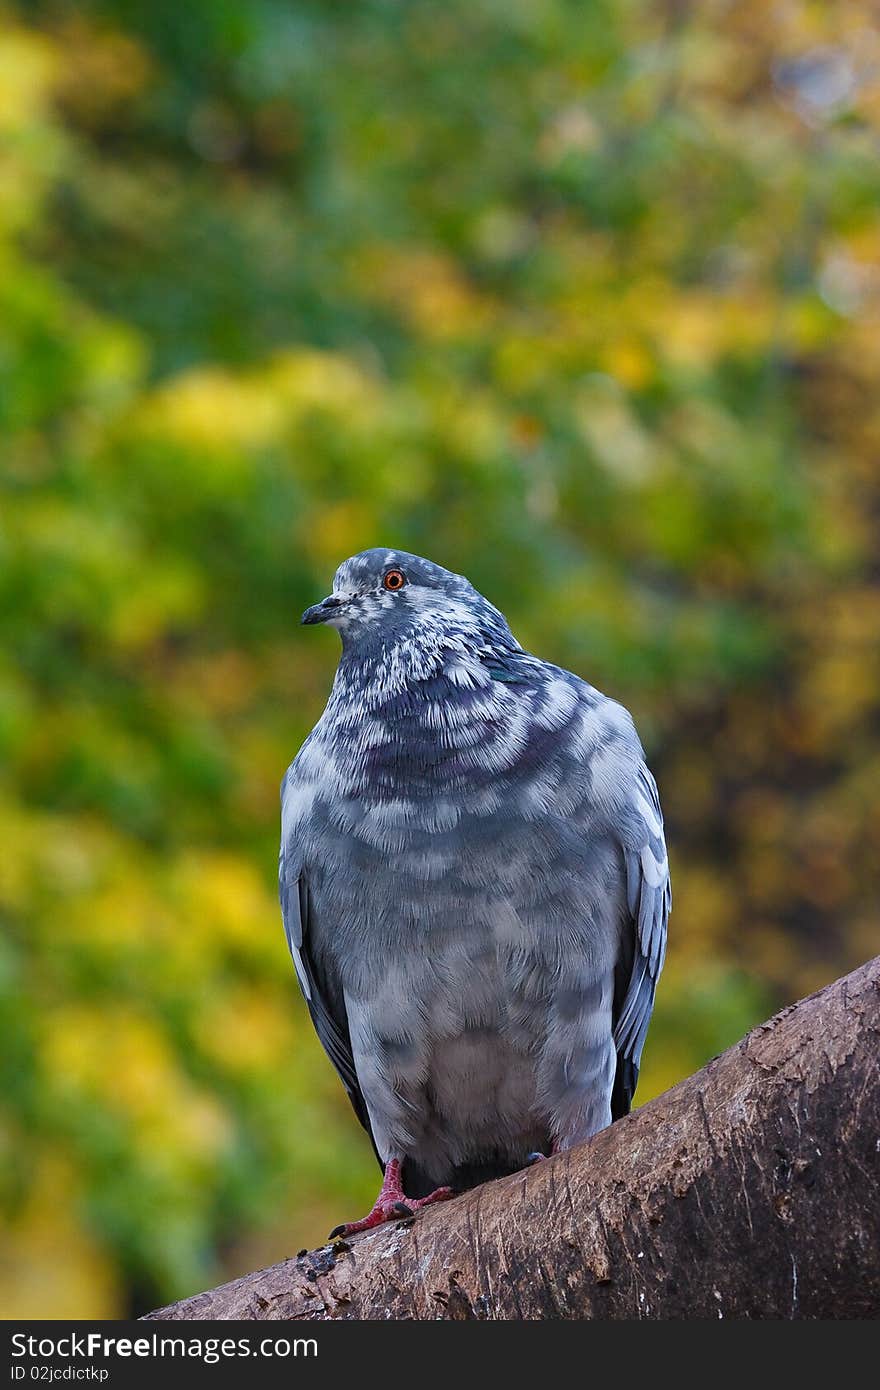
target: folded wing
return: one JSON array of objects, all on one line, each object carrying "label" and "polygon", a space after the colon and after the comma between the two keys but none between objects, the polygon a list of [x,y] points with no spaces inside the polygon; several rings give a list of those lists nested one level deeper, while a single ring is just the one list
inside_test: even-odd
[{"label": "folded wing", "polygon": [[632,820],[628,823],[635,830],[624,849],[626,872],[627,906],[633,929],[634,947],[631,970],[623,985],[619,1007],[615,1012],[614,1038],[618,1061],[612,1101],[612,1115],[615,1120],[629,1112],[638,1077],[642,1051],[653,1008],[656,987],[665,958],[668,920],[672,899],[668,863],[659,798],[655,780],[643,763],[636,779]]},{"label": "folded wing", "polygon": [[279,876],[279,892],[285,932],[299,983],[321,1044],[338,1073],[358,1119],[374,1143],[368,1112],[356,1073],[347,1018],[340,991],[333,989],[330,981],[323,978],[311,947],[310,935],[315,907],[309,888],[307,870],[297,859],[294,846],[282,845]]}]

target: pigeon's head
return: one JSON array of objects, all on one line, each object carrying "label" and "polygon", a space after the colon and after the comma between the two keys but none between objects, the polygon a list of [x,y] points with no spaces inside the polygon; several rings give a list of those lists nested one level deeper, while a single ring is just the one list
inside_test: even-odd
[{"label": "pigeon's head", "polygon": [[375,548],[360,553],[341,563],[335,575],[332,593],[321,602],[307,609],[302,617],[303,624],[325,624],[339,629],[345,647],[381,645],[384,649],[406,639],[419,643],[420,636],[444,634],[472,634],[508,631],[503,617],[466,579],[426,559],[398,550]]}]

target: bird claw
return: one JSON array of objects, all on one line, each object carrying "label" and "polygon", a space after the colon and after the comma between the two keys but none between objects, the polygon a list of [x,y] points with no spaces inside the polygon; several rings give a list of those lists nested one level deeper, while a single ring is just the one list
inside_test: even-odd
[{"label": "bird claw", "polygon": [[359,1221],[339,1225],[332,1230],[328,1239],[333,1240],[340,1236],[346,1237],[391,1221],[412,1218],[417,1211],[436,1202],[446,1200],[456,1195],[450,1187],[441,1187],[421,1199],[406,1199],[402,1196],[390,1198],[380,1196],[370,1213]]}]

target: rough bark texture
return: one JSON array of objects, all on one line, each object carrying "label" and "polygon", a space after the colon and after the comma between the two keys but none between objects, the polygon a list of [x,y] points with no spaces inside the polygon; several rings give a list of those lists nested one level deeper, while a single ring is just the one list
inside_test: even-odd
[{"label": "rough bark texture", "polygon": [[873,1318],[880,1312],[880,958],[777,1015],[689,1079],[580,1147],[400,1222],[289,1260],[148,1315],[155,1319],[310,1319]]}]

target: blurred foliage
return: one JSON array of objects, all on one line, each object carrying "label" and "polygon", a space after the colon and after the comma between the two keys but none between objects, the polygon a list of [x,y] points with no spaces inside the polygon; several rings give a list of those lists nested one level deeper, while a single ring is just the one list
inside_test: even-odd
[{"label": "blurred foliage", "polygon": [[335,634],[298,634],[297,613],[325,593],[337,562],[368,544],[402,545],[465,572],[506,611],[523,642],[632,706],[660,781],[673,849],[676,913],[640,1100],[688,1073],[768,1013],[877,951],[880,604],[880,215],[880,38],[872,5],[664,0],[171,0],[0,4],[0,917],[0,1303],[5,1315],[105,1316],[137,1311],[291,1252],[367,1206],[377,1179],[372,1157],[306,1021],[284,945],[275,898],[279,777],[321,708],[335,663]]}]

